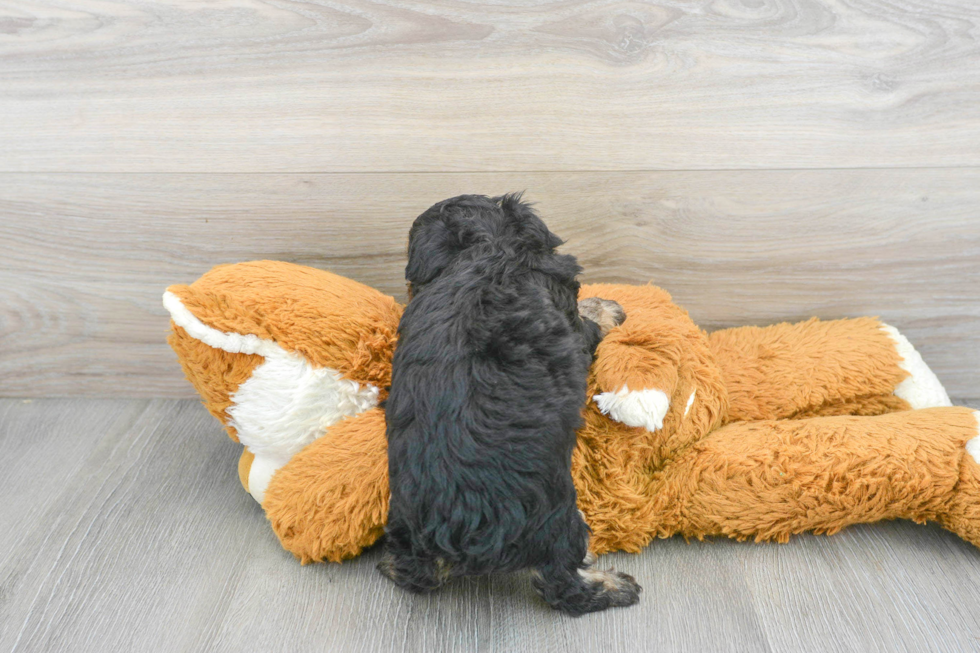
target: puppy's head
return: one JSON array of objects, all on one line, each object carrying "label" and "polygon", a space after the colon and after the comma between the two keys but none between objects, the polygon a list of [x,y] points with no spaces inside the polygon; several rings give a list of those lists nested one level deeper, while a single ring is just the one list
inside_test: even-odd
[{"label": "puppy's head", "polygon": [[409,299],[423,286],[437,278],[465,251],[473,247],[495,245],[506,248],[517,254],[547,254],[562,244],[562,240],[550,231],[528,204],[521,201],[521,195],[517,193],[493,198],[481,195],[462,195],[439,202],[420,215],[410,228],[406,271]]}]

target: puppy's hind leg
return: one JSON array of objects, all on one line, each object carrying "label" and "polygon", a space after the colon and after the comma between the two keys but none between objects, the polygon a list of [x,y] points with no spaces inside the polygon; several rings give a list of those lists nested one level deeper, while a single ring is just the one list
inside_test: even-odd
[{"label": "puppy's hind leg", "polygon": [[423,558],[412,553],[410,547],[389,531],[385,544],[381,561],[377,565],[378,570],[401,588],[416,593],[426,593],[437,589],[452,577],[452,567],[442,559]]},{"label": "puppy's hind leg", "polygon": [[[554,608],[575,616],[603,610],[612,607],[625,607],[638,603],[641,586],[629,575],[611,570],[600,570],[595,568],[595,556],[584,551],[586,546],[573,544],[555,551],[553,559],[533,571],[534,585],[544,600]],[[581,525],[584,531],[585,526],[583,521]]]},{"label": "puppy's hind leg", "polygon": [[592,566],[581,567],[582,563],[574,564],[560,563],[556,562],[540,567],[534,571],[534,584],[539,593],[546,602],[554,608],[575,616],[603,610],[612,607],[625,607],[637,603],[642,588],[630,575],[612,570],[600,570]]}]

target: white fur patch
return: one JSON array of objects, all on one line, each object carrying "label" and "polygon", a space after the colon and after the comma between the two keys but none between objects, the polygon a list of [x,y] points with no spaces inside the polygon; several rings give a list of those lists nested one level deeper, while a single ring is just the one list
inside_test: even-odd
[{"label": "white fur patch", "polygon": [[602,393],[594,396],[594,400],[601,412],[613,419],[629,426],[638,427],[643,427],[650,431],[655,431],[663,428],[663,420],[669,409],[670,401],[666,394],[660,390],[650,389],[631,391],[625,384],[619,391]]},{"label": "white fur patch", "polygon": [[900,364],[901,368],[911,374],[896,387],[894,394],[908,402],[913,409],[944,406],[952,406],[948,395],[936,376],[908,340],[896,328],[883,323],[881,328],[895,341],[896,350],[903,360]]},{"label": "white fur patch", "polygon": [[204,324],[189,311],[174,294],[167,292],[164,296],[164,304],[175,323],[193,337],[213,347],[233,353],[259,354],[265,359],[231,397],[232,404],[227,410],[230,425],[236,430],[240,441],[256,456],[249,473],[249,491],[260,503],[272,474],[305,446],[323,434],[328,427],[346,417],[355,415],[377,405],[379,391],[377,387],[345,379],[335,369],[314,367],[302,356],[285,350],[276,342],[249,335],[222,332]]},{"label": "white fur patch", "polygon": [[684,413],[684,417],[686,417],[690,410],[694,402],[696,393],[696,387],[692,392],[686,404]]},{"label": "white fur patch", "polygon": [[231,397],[233,403],[226,411],[242,443],[256,456],[283,459],[283,464],[304,447],[322,434],[329,426],[338,422],[345,417],[355,415],[378,404],[378,388],[371,385],[360,386],[357,382],[345,379],[335,370],[328,368],[314,368],[301,356],[285,351],[275,345],[278,350],[266,353],[264,364],[259,365]]},{"label": "white fur patch", "polygon": [[973,413],[978,423],[978,436],[973,438],[967,442],[965,446],[966,450],[977,463],[980,463],[980,411],[974,411]]},{"label": "white fur patch", "polygon": [[259,504],[263,502],[266,489],[273,475],[283,464],[273,459],[256,456],[253,460],[250,468],[247,481],[248,485],[248,491]]}]

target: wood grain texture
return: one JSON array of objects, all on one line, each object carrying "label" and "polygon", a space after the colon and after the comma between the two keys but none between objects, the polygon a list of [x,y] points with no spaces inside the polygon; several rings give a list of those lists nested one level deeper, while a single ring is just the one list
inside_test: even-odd
[{"label": "wood grain texture", "polygon": [[879,315],[908,335],[953,395],[975,396],[980,380],[980,169],[937,170],[323,175],[0,175],[0,395],[194,396],[164,340],[169,326],[159,298],[167,284],[191,282],[215,264],[261,258],[286,260],[329,269],[404,299],[403,269],[407,230],[414,217],[434,201],[464,192],[498,193],[524,187],[552,229],[568,241],[563,250],[579,255],[587,281],[642,283],[651,280],[663,287],[706,329],[819,317]]},{"label": "wood grain texture", "polygon": [[975,651],[980,633],[980,551],[937,527],[895,522],[850,528],[832,537],[801,536],[784,545],[715,541],[687,544],[679,537],[656,542],[639,555],[609,555],[603,562],[635,575],[645,587],[638,606],[572,619],[549,610],[534,595],[527,577],[519,575],[459,581],[430,596],[413,596],[398,590],[376,572],[377,549],[350,563],[301,566],[279,546],[259,508],[240,488],[236,473],[237,448],[196,401],[151,400],[0,400],[0,492],[0,517],[9,527],[0,531],[0,651],[226,651],[439,652],[732,651],[812,651],[822,653],[884,651]]},{"label": "wood grain texture", "polygon": [[270,172],[592,170],[954,166],[980,166],[980,6],[973,0],[660,0],[653,2],[618,0],[486,4],[454,0],[424,1],[270,2],[259,0],[223,0],[205,5],[158,2],[22,0],[0,9],[0,171]]}]

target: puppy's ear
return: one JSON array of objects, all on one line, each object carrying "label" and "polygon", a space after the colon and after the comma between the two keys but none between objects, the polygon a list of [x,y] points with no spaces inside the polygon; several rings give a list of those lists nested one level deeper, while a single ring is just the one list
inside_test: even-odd
[{"label": "puppy's ear", "polygon": [[493,206],[489,198],[482,196],[459,196],[436,204],[419,216],[412,225],[409,235],[408,258],[405,275],[409,284],[418,287],[435,279],[460,253],[480,240],[486,240],[486,234],[481,232],[479,223],[474,219],[481,211]]},{"label": "puppy's ear", "polygon": [[541,252],[548,252],[563,244],[563,240],[550,231],[533,209],[531,204],[522,201],[522,192],[504,195],[496,199],[519,239],[529,250]]},{"label": "puppy's ear", "polygon": [[416,222],[411,229],[408,252],[408,261],[405,272],[406,281],[413,287],[417,287],[429,282],[439,275],[463,249],[455,232],[449,228],[443,220],[432,220],[424,223]]}]

